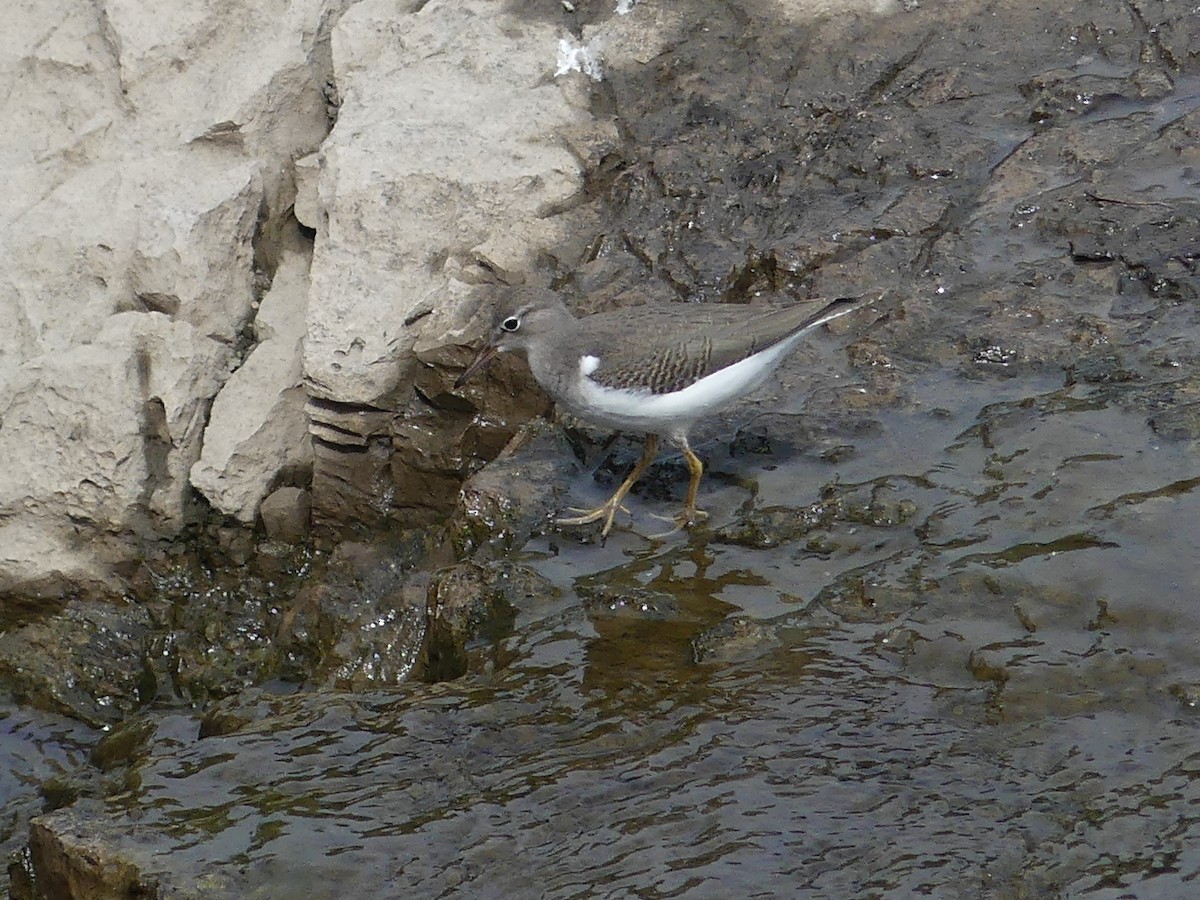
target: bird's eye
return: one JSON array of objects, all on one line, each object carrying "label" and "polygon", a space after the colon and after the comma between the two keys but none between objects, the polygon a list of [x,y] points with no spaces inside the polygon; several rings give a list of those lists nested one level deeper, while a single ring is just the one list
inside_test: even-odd
[{"label": "bird's eye", "polygon": [[508,332],[515,332],[520,328],[521,320],[516,316],[511,316],[502,321],[500,326],[503,331]]}]

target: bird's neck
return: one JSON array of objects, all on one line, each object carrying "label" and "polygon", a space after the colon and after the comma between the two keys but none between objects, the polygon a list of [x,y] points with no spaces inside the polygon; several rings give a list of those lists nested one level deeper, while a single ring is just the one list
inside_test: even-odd
[{"label": "bird's neck", "polygon": [[537,382],[552,396],[561,401],[576,393],[579,374],[579,360],[583,354],[583,344],[573,317],[564,311],[564,321],[561,327],[555,329],[552,335],[527,347],[526,356],[530,370]]}]

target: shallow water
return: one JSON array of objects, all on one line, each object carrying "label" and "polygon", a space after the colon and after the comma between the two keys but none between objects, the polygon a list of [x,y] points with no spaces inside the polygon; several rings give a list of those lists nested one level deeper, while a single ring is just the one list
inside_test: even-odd
[{"label": "shallow water", "polygon": [[98,735],[94,730],[66,718],[26,709],[7,701],[0,705],[0,847],[13,852],[27,840],[28,818],[68,801],[79,773],[87,768],[90,749]]},{"label": "shallow water", "polygon": [[[517,556],[560,588],[522,608],[501,669],[454,682],[365,694],[305,694],[270,699],[272,716],[226,737],[197,739],[195,719],[178,715],[160,722],[133,790],[107,805],[134,858],[146,838],[179,878],[190,871],[215,891],[250,896],[342,896],[351,892],[483,896],[998,896],[1190,897],[1200,866],[1198,711],[1200,647],[1193,621],[1200,466],[1188,444],[1158,442],[1143,417],[1087,394],[1034,379],[963,383],[932,377],[913,384],[913,408],[881,415],[882,428],[836,465],[806,456],[711,458],[737,484],[715,479],[707,490],[712,526],[654,542],[621,530],[603,547],[567,532],[535,541]],[[914,504],[916,515],[873,525],[847,515],[769,546],[729,543],[721,528],[751,516],[748,482],[758,481],[754,508],[812,500],[836,471],[841,498],[874,495]],[[635,528],[641,527],[662,502],[643,498],[633,504]]]}]

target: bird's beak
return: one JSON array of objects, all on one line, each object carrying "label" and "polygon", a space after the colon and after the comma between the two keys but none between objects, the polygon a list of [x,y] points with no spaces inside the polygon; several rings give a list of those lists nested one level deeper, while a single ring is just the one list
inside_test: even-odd
[{"label": "bird's beak", "polygon": [[499,349],[494,345],[488,345],[479,353],[473,361],[461,374],[456,380],[454,386],[456,390],[461,388],[466,382],[478,372],[484,369],[499,353]]}]

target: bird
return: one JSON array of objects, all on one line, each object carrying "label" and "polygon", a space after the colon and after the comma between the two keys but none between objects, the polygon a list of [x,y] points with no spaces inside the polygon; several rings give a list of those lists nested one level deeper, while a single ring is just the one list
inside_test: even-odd
[{"label": "bird", "polygon": [[556,520],[559,526],[579,526],[603,520],[601,538],[607,538],[624,498],[657,456],[663,438],[680,448],[690,474],[684,509],[672,519],[677,530],[708,518],[695,504],[704,466],[689,444],[689,430],[699,420],[732,405],[762,384],[803,338],[821,326],[866,305],[863,297],[805,301],[783,306],[755,307],[740,304],[683,302],[643,304],[576,318],[558,293],[542,286],[511,288],[495,299],[487,342],[454,383],[457,390],[501,353],[523,352],[534,379],[559,406],[580,419],[606,428],[645,434],[641,457],[607,502],[591,510],[569,510],[581,514]]}]

